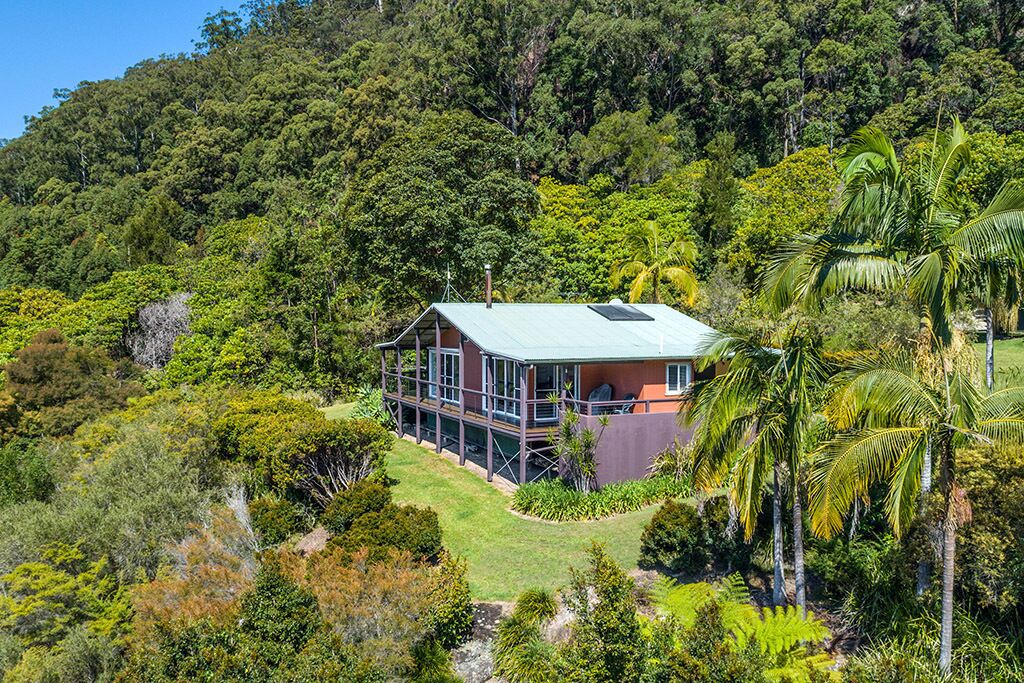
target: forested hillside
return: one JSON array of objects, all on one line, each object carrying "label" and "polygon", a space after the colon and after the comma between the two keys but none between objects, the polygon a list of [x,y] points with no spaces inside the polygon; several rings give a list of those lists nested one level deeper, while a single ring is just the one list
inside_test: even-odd
[{"label": "forested hillside", "polygon": [[[1024,6],[1016,0],[254,0],[204,18],[195,52],[140,62],[117,79],[81,84],[29,120],[25,134],[0,146],[0,676],[3,683],[178,681],[456,681],[474,656],[508,682],[1016,683],[1024,679],[1024,367],[993,351],[995,333],[1016,329],[1024,269]],[[522,486],[513,499],[412,443],[394,442],[378,389],[380,363],[375,348],[440,297],[482,299],[485,263],[494,265],[494,297],[504,302],[660,301],[730,333],[705,350],[712,377],[684,389],[679,419],[696,416],[693,440],[659,454],[648,479],[590,490],[597,436],[570,425],[552,437],[554,453],[573,458],[575,477]],[[480,625],[509,605],[482,606],[470,561],[487,565],[489,600],[509,597],[495,577],[526,580],[562,561],[562,552],[588,558],[553,595],[528,585],[501,625]],[[583,549],[594,519],[618,513],[601,528],[624,547]],[[987,376],[973,347],[977,309],[983,312]]]},{"label": "forested hillside", "polygon": [[206,18],[196,53],[141,62],[116,80],[83,84],[31,120],[26,134],[0,149],[0,283],[4,289],[0,358],[7,358],[38,329],[56,325],[69,336],[125,357],[140,305],[187,291],[192,330],[168,372],[169,383],[212,374],[250,383],[310,388],[332,396],[367,375],[366,346],[441,294],[449,270],[456,292],[478,298],[485,261],[496,267],[496,286],[506,300],[594,300],[613,295],[608,268],[621,254],[622,232],[639,221],[657,220],[666,240],[682,235],[695,240],[702,278],[725,265],[751,282],[767,246],[825,221],[836,185],[831,155],[857,127],[871,123],[906,141],[955,114],[978,134],[973,150],[980,163],[966,184],[981,199],[1019,170],[1024,116],[1021,52],[1024,11],[1016,2],[696,2],[470,2],[256,2]]}]

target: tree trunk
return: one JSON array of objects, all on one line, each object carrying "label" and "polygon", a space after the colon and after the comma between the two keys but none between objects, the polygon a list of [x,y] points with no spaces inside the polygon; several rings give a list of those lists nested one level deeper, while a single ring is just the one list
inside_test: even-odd
[{"label": "tree trunk", "polygon": [[989,391],[992,391],[994,384],[994,331],[993,312],[990,307],[985,307],[986,341],[986,383]]},{"label": "tree trunk", "polygon": [[781,482],[780,464],[776,463],[773,468],[773,563],[774,567],[773,588],[773,605],[782,606],[786,604],[785,581],[783,567],[783,540],[782,517]]},{"label": "tree trunk", "polygon": [[794,555],[794,571],[796,602],[802,614],[806,614],[806,599],[802,518],[802,506],[800,500],[798,487],[794,487],[793,496],[793,533]]},{"label": "tree trunk", "polygon": [[[926,505],[926,499],[932,488],[932,460],[931,439],[929,438],[926,444],[926,448],[921,477],[921,497],[920,512],[923,517]],[[925,558],[919,561],[917,569],[917,581],[916,594],[919,596],[923,595],[927,588],[930,581],[931,565]]]},{"label": "tree trunk", "polygon": [[947,504],[946,515],[943,532],[943,582],[941,612],[940,648],[939,664],[941,672],[945,675],[949,674],[951,669],[953,614],[953,597],[955,562],[956,526],[953,516],[954,512],[949,504]]}]

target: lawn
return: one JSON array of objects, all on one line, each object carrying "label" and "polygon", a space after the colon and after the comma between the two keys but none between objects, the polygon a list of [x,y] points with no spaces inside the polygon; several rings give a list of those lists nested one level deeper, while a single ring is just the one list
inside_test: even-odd
[{"label": "lawn", "polygon": [[[996,374],[997,378],[1003,373],[1007,371],[1024,374],[1024,337],[1014,337],[1002,339],[996,339],[994,343],[994,354]],[[985,357],[985,343],[981,342],[974,345],[983,366]]]},{"label": "lawn", "polygon": [[349,402],[345,403],[336,403],[321,409],[321,411],[328,419],[335,420],[345,418],[349,416],[355,406],[355,402]]},{"label": "lawn", "polygon": [[393,491],[396,501],[434,508],[439,515],[445,546],[454,553],[467,558],[470,585],[474,598],[482,600],[512,600],[523,590],[532,587],[555,589],[568,583],[570,566],[582,567],[585,561],[585,551],[593,540],[605,543],[610,553],[626,568],[636,568],[642,530],[657,506],[607,519],[588,522],[552,523],[530,520],[515,515],[508,510],[510,497],[500,492],[481,478],[422,447],[399,439],[388,462],[388,474],[399,481]]}]

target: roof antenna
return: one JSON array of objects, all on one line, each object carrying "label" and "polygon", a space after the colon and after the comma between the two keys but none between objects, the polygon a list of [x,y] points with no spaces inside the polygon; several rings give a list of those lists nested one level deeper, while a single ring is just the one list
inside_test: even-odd
[{"label": "roof antenna", "polygon": [[452,277],[449,263],[446,267],[446,285],[441,298],[441,303],[448,303],[455,299],[464,302],[466,301],[455,289],[452,284]]}]

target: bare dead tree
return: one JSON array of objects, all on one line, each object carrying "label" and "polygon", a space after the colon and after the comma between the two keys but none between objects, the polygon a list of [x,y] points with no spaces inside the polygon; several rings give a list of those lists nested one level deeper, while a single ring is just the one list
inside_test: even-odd
[{"label": "bare dead tree", "polygon": [[151,303],[143,307],[138,313],[139,329],[127,337],[126,343],[134,361],[145,368],[156,369],[165,366],[172,356],[174,344],[177,338],[190,333],[190,309],[187,301],[193,294],[182,292],[173,295],[165,300]]}]

